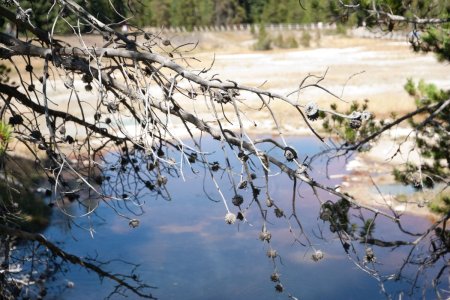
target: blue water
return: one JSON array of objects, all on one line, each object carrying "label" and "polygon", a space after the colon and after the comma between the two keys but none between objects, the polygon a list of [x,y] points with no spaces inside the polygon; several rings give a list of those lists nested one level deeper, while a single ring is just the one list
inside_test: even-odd
[{"label": "blue water", "polygon": [[410,195],[417,191],[414,187],[410,185],[406,185],[399,183],[392,183],[394,184],[389,184],[381,185],[376,187],[373,187],[373,191],[376,192],[381,192],[382,194],[397,195],[403,194],[404,195]]},{"label": "blue water", "polygon": [[[202,299],[287,299],[287,292],[301,299],[384,299],[377,281],[357,268],[348,258],[336,236],[328,230],[328,225],[318,219],[319,203],[307,185],[299,186],[298,211],[301,222],[315,247],[325,253],[325,259],[314,263],[310,258],[312,251],[295,243],[286,219],[276,219],[273,212],[269,212],[269,229],[272,233],[271,246],[280,253],[281,260],[277,264],[286,293],[280,294],[275,291],[270,275],[273,271],[273,262],[266,257],[267,245],[257,238],[261,228],[261,218],[255,205],[245,215],[251,224],[227,225],[223,220],[226,211],[222,203],[209,200],[203,192],[203,177],[186,172],[186,181],[169,178],[168,188],[171,193],[171,202],[160,198],[141,199],[145,213],[140,218],[140,226],[134,229],[129,227],[128,220],[118,217],[114,211],[102,203],[92,217],[75,219],[78,226],[67,227],[67,217],[55,209],[50,228],[43,234],[50,240],[63,242],[62,246],[69,252],[82,256],[96,256],[103,261],[121,259],[140,265],[136,272],[144,282],[158,288],[151,291],[153,296],[163,299],[197,300]],[[105,278],[101,283],[97,276],[78,267],[71,267],[68,273],[55,282],[52,286],[63,286],[67,280],[75,283],[74,289],[63,289],[56,299],[100,299],[107,296],[115,286]],[[376,268],[383,274],[392,274],[401,264],[402,258],[409,248],[400,247],[395,250],[373,247],[381,262]],[[273,197],[286,212],[290,212],[292,183],[285,175],[271,177],[270,189]],[[289,138],[288,143],[299,150],[301,158],[316,153],[322,146],[315,138]],[[405,238],[392,223],[379,219],[375,232],[382,238],[393,240]],[[312,177],[333,187],[339,181],[326,179],[325,160],[317,160],[312,165]],[[404,219],[408,229],[419,231],[429,225],[429,221],[412,218]],[[400,281],[386,286],[392,294],[408,289],[408,283]],[[334,160],[329,167],[330,174],[343,173],[345,161]],[[104,269],[115,272],[128,270],[130,266],[116,261]],[[234,191],[225,188],[224,192],[230,200]],[[206,190],[214,196],[214,187],[208,183]],[[335,199],[321,191],[322,200]],[[93,237],[82,227],[94,229]],[[220,152],[212,156],[211,160],[220,158]],[[362,252],[363,247],[356,242],[355,247]],[[129,299],[139,299],[135,295],[128,293]],[[75,206],[72,210],[79,213],[82,209]],[[243,193],[247,204],[249,193]],[[321,233],[324,238],[316,238]],[[112,299],[123,299],[119,296]]]}]

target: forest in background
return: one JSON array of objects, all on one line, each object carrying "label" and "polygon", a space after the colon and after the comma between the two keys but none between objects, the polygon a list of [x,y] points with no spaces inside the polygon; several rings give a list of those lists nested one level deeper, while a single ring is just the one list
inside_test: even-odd
[{"label": "forest in background", "polygon": [[[154,0],[127,1],[119,0],[100,0],[96,1],[76,0],[80,4],[102,21],[109,24],[114,23],[119,23],[126,19],[129,24],[137,26],[154,26],[158,27],[185,26],[188,30],[192,30],[194,26],[215,26],[235,24],[285,23],[338,22],[353,25],[360,25],[364,22],[370,23],[371,19],[365,14],[351,13],[345,14],[337,1],[319,0],[300,1],[296,0]],[[411,0],[406,2],[391,0],[378,0],[377,2],[388,7],[395,14],[407,16],[425,16],[431,13],[436,16],[447,16],[450,11],[450,3],[446,0],[439,0],[437,5],[431,5],[431,0]],[[51,25],[48,20],[54,20],[54,16],[61,12],[61,7],[56,6],[51,10],[53,1],[43,0],[20,1],[24,7],[32,8],[36,25],[49,30]],[[371,7],[371,1],[365,0],[360,3],[361,9]],[[58,30],[65,29],[64,22],[58,22]],[[4,24],[4,20],[0,20],[0,26]],[[83,30],[90,30],[86,26]],[[65,30],[69,31],[68,25]]]},{"label": "forest in background", "polygon": [[[302,8],[297,0],[288,0],[284,1],[266,0],[145,0],[129,2],[120,0],[104,0],[92,1],[78,0],[77,2],[105,23],[119,23],[125,19],[130,24],[137,26],[153,26],[157,27],[184,26],[189,30],[196,26],[227,25],[245,23],[252,24],[263,23],[306,23],[330,20],[330,15],[337,15],[338,8],[335,2],[320,0],[307,1]],[[51,25],[47,20],[54,20],[54,16],[60,11],[58,6],[49,13],[53,1],[44,0],[22,1],[24,7],[32,8],[38,26],[49,29]],[[59,22],[60,27],[65,25]],[[109,3],[113,3],[114,9]]]}]

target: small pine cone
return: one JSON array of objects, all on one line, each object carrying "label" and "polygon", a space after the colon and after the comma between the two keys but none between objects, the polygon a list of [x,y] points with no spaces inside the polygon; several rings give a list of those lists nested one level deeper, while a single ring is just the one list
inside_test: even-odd
[{"label": "small pine cone", "polygon": [[273,259],[277,257],[278,255],[276,250],[271,249],[269,250],[268,250],[266,254],[268,257]]},{"label": "small pine cone", "polygon": [[280,218],[284,216],[284,212],[283,210],[279,208],[275,208],[275,209],[274,211],[277,218]]},{"label": "small pine cone", "polygon": [[305,113],[308,119],[312,121],[317,120],[317,119],[319,116],[319,110],[317,104],[314,102],[310,102],[306,105],[305,109]]},{"label": "small pine cone", "polygon": [[265,241],[269,242],[271,238],[271,233],[268,231],[265,230],[259,233],[259,238],[261,241]]},{"label": "small pine cone", "polygon": [[318,261],[322,259],[323,259],[324,255],[322,251],[320,250],[316,250],[312,255],[311,257],[313,261],[317,262]]},{"label": "small pine cone", "polygon": [[131,219],[129,222],[129,226],[133,228],[135,228],[139,226],[140,225],[140,221],[137,219]]},{"label": "small pine cone", "polygon": [[232,203],[236,206],[240,206],[244,201],[243,197],[240,195],[236,194],[232,199]]},{"label": "small pine cone", "polygon": [[235,223],[237,218],[236,215],[230,212],[228,212],[225,217],[225,222],[228,224],[233,224]]},{"label": "small pine cone", "polygon": [[284,148],[284,157],[285,157],[287,161],[293,161],[293,160],[298,158],[297,153],[293,148],[287,146],[287,147]]},{"label": "small pine cone", "polygon": [[275,273],[272,273],[270,277],[271,281],[275,282],[279,282],[280,278],[280,276],[277,272],[273,272]]},{"label": "small pine cone", "polygon": [[351,119],[353,120],[350,120],[349,124],[350,128],[355,129],[357,129],[361,127],[362,123],[360,120],[356,119]]}]

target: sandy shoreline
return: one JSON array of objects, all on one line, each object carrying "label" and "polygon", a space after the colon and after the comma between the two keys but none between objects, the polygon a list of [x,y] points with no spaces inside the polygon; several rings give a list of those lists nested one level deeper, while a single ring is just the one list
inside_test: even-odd
[{"label": "sandy shoreline", "polygon": [[[394,214],[410,214],[428,218],[433,221],[438,219],[439,215],[431,211],[428,205],[436,195],[433,190],[427,190],[427,192],[419,192],[410,187],[396,181],[393,175],[394,168],[402,165],[407,161],[414,162],[417,158],[418,154],[412,151],[413,154],[410,159],[406,159],[398,155],[391,159],[390,158],[398,149],[396,140],[385,135],[367,152],[355,154],[352,160],[347,163],[346,168],[349,173],[343,177],[340,191],[354,196],[356,201],[364,204],[390,211]],[[407,143],[402,145],[401,150],[406,152],[406,149],[413,146]],[[403,128],[407,132],[407,128]]]}]

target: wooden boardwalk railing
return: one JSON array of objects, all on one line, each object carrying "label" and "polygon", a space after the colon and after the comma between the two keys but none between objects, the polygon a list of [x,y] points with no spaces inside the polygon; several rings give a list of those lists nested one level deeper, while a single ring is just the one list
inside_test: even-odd
[{"label": "wooden boardwalk railing", "polygon": [[[257,33],[259,29],[259,25],[251,24],[230,24],[232,25],[209,26],[195,26],[189,31],[185,26],[162,28],[146,28],[150,31],[160,31],[172,33],[191,32],[195,33],[202,32],[248,32],[253,31]],[[353,28],[348,28],[346,34],[353,37],[373,39],[382,39],[389,40],[406,41],[409,33],[403,32],[386,32],[376,29],[369,29],[365,27],[355,27]],[[320,23],[300,24],[292,24],[288,23],[280,24],[266,24],[265,27],[266,31],[271,32],[309,31],[334,31],[338,28],[334,22],[333,24],[318,22]]]}]

